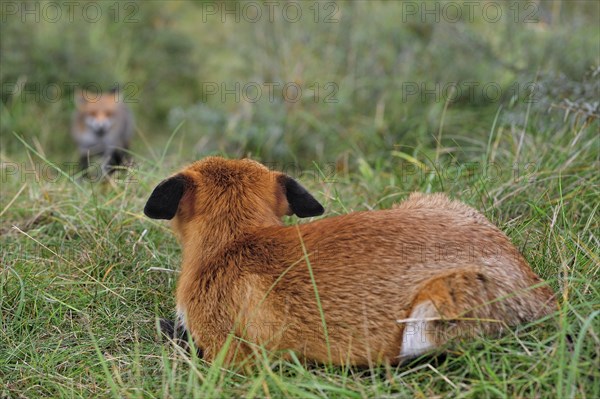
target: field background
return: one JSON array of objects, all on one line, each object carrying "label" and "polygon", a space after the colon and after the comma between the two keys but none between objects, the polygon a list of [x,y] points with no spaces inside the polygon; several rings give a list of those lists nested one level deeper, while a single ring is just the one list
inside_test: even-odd
[{"label": "field background", "polygon": [[[0,33],[1,127],[0,272],[0,398],[79,397],[185,398],[228,397],[471,397],[600,398],[600,307],[599,250],[600,147],[599,136],[600,60],[599,3],[595,1],[401,2],[274,2],[272,19],[262,2],[81,2],[70,15],[64,2],[2,2]],[[413,191],[444,192],[477,208],[507,233],[535,270],[557,293],[560,309],[553,317],[515,329],[503,337],[449,345],[447,357],[423,358],[397,368],[382,367],[368,370],[267,362],[258,375],[242,376],[190,357],[157,338],[156,319],[172,315],[180,250],[167,225],[144,217],[141,209],[154,186],[171,172],[207,154],[254,157],[301,180],[326,207],[326,216],[358,210],[387,208]],[[72,171],[77,151],[69,136],[74,85],[108,88],[119,84],[136,116],[137,129],[132,148],[135,164],[109,182],[80,181]],[[277,84],[270,99],[265,82]],[[258,101],[252,89],[258,86],[264,91]],[[235,90],[222,98],[223,88]],[[281,93],[287,83],[293,91]]]}]

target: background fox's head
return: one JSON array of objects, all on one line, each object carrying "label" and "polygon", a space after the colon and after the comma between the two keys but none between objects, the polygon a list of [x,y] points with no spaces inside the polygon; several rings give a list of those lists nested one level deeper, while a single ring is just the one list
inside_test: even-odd
[{"label": "background fox's head", "polygon": [[84,90],[80,90],[76,95],[76,104],[77,110],[82,117],[83,121],[88,128],[100,137],[107,133],[113,125],[116,114],[118,110],[119,94],[116,90],[104,93],[95,93]]}]

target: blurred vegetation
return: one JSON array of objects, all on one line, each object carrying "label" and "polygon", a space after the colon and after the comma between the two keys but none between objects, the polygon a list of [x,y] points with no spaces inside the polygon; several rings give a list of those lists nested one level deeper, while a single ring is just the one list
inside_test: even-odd
[{"label": "blurred vegetation", "polygon": [[[250,155],[268,161],[294,161],[306,164],[320,158],[331,162],[347,158],[349,153],[375,158],[403,146],[408,153],[437,147],[436,138],[442,127],[444,146],[463,145],[462,151],[482,152],[471,140],[480,140],[483,146],[499,107],[504,107],[498,122],[521,129],[525,123],[537,123],[534,115],[542,115],[546,125],[562,120],[566,110],[551,106],[565,100],[586,102],[590,121],[598,117],[598,74],[591,73],[599,64],[598,2],[581,1],[567,2],[492,2],[502,7],[499,21],[483,1],[474,7],[460,2],[301,2],[301,18],[292,24],[295,9],[282,12],[287,2],[277,3],[271,18],[265,6],[259,19],[248,3],[175,1],[159,2],[93,2],[84,14],[85,1],[69,17],[65,6],[61,18],[55,18],[50,1],[17,3],[18,7],[39,7],[41,18],[5,9],[0,30],[2,101],[2,156],[12,160],[24,151],[12,132],[39,144],[51,161],[73,159],[74,149],[68,138],[73,86],[97,85],[106,89],[117,84],[126,92],[136,115],[140,135],[133,148],[143,156],[163,149],[178,124],[183,123],[169,152],[190,161],[209,153],[224,152],[232,156]],[[281,86],[293,82],[303,89],[298,102],[286,101]],[[246,99],[255,95],[249,85],[262,88],[262,95],[256,103]],[[273,100],[269,99],[266,82],[275,82]],[[222,91],[238,85],[238,98]],[[97,22],[90,22],[98,8],[102,13]],[[210,85],[217,85],[219,93],[206,92]],[[526,118],[529,105],[537,112]]]}]

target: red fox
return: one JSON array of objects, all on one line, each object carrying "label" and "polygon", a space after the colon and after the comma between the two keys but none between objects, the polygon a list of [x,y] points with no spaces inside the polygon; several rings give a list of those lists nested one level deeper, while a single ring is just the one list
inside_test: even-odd
[{"label": "red fox", "polygon": [[[413,194],[405,201],[388,210],[356,212],[293,226],[283,226],[281,216],[294,214],[300,217],[318,216],[324,212],[323,206],[293,178],[250,160],[229,160],[210,156],[191,165],[160,183],[153,191],[144,208],[145,215],[155,219],[169,219],[183,249],[183,260],[177,288],[178,324],[162,322],[168,335],[174,336],[174,330],[187,329],[207,361],[214,361],[225,346],[225,363],[239,363],[252,358],[260,345],[271,351],[291,351],[310,361],[367,366],[375,362],[397,363],[441,347],[451,339],[474,336],[483,333],[496,334],[510,327],[550,315],[557,309],[553,292],[533,271],[508,237],[476,210],[441,194]],[[234,338],[230,346],[225,345],[231,333]]]},{"label": "red fox", "polygon": [[128,160],[127,150],[134,132],[134,122],[132,114],[129,108],[119,97],[119,92],[115,90],[99,94],[91,93],[81,90],[76,93],[76,109],[73,115],[72,124],[72,135],[78,147],[80,169],[84,171],[88,169],[90,158],[99,158],[102,176],[112,173],[114,166],[122,165]]}]

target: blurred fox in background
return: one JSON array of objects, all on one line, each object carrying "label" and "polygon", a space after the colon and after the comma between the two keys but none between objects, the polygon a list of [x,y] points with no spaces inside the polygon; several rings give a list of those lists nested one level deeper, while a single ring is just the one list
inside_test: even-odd
[{"label": "blurred fox in background", "polygon": [[129,108],[119,97],[119,92],[116,88],[106,93],[91,93],[84,90],[78,90],[75,95],[76,108],[72,121],[72,135],[78,147],[80,170],[85,171],[89,169],[91,158],[99,160],[101,175],[105,176],[114,171],[114,167],[123,165],[130,159],[127,152],[134,130],[134,123],[133,116]]}]

